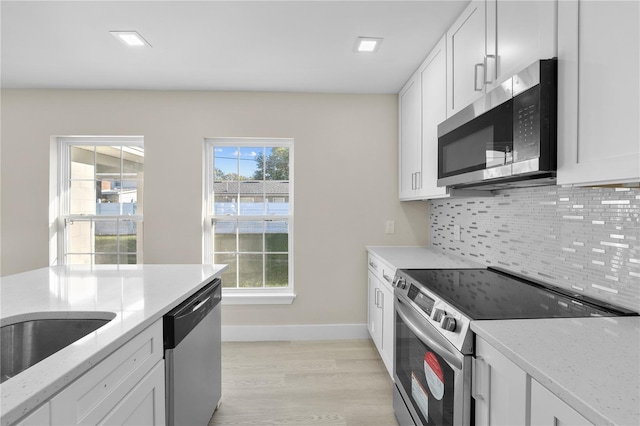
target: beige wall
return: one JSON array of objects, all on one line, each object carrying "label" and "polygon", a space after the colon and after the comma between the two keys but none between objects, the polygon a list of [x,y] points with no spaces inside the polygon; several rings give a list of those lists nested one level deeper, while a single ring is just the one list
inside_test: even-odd
[{"label": "beige wall", "polygon": [[[47,266],[49,257],[49,183],[50,137],[58,135],[142,135],[145,141],[144,240],[144,258],[146,263],[202,263],[202,184],[203,142],[205,137],[282,137],[295,139],[295,289],[297,297],[292,305],[224,306],[223,317],[224,325],[335,324],[362,324],[366,322],[366,245],[423,245],[428,243],[428,210],[426,202],[399,203],[397,190],[397,97],[393,95],[353,95],[230,92],[86,91],[67,90],[3,90],[2,95],[1,195],[2,275]],[[384,232],[386,219],[396,220],[396,234],[387,236]]]}]

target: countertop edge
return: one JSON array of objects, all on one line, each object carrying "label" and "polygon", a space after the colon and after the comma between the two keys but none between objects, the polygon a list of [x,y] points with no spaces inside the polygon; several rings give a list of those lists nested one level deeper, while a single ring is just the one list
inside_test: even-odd
[{"label": "countertop edge", "polygon": [[390,265],[398,269],[486,269],[487,266],[471,260],[463,258],[431,246],[378,246],[368,245],[364,247],[366,251],[380,258]]}]

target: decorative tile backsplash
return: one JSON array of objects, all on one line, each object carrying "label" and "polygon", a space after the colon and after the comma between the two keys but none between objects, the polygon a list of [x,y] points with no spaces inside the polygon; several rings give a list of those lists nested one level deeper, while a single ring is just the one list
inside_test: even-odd
[{"label": "decorative tile backsplash", "polygon": [[[430,201],[430,237],[432,246],[480,263],[501,268],[640,312],[640,189],[624,188],[574,188],[555,186],[515,189],[497,191],[495,196],[436,200]],[[461,240],[454,240],[454,224],[461,227]]]}]

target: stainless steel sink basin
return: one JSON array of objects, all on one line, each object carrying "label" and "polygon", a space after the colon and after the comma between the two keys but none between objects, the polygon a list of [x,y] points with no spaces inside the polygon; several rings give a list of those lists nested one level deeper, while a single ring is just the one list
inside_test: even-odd
[{"label": "stainless steel sink basin", "polygon": [[1,383],[96,330],[114,318],[115,314],[106,312],[102,313],[91,312],[92,317],[88,318],[84,315],[77,318],[70,317],[69,313],[64,313],[64,317],[52,315],[52,317],[32,319],[5,325],[0,328],[1,351],[0,356],[0,365]]}]

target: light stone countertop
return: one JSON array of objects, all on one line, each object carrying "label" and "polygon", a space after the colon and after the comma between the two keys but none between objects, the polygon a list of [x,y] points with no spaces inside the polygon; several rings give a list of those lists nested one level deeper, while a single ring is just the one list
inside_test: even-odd
[{"label": "light stone countertop", "polygon": [[88,316],[107,312],[115,314],[115,318],[104,326],[13,377],[1,384],[0,425],[4,426],[13,423],[45,401],[150,325],[224,271],[227,265],[122,265],[118,266],[60,266],[41,269],[4,277],[0,280],[0,325],[6,325],[29,319],[55,316],[64,318],[64,312],[79,312]]},{"label": "light stone countertop", "polygon": [[448,254],[440,250],[427,247],[413,246],[366,246],[367,250],[399,269],[473,269],[477,268],[486,269],[485,265],[477,263]]},{"label": "light stone countertop", "polygon": [[596,425],[614,425],[623,426],[640,425],[640,317],[605,317],[601,318],[547,319],[491,321],[475,321],[471,323],[471,329],[520,367],[533,378],[590,421]]}]

